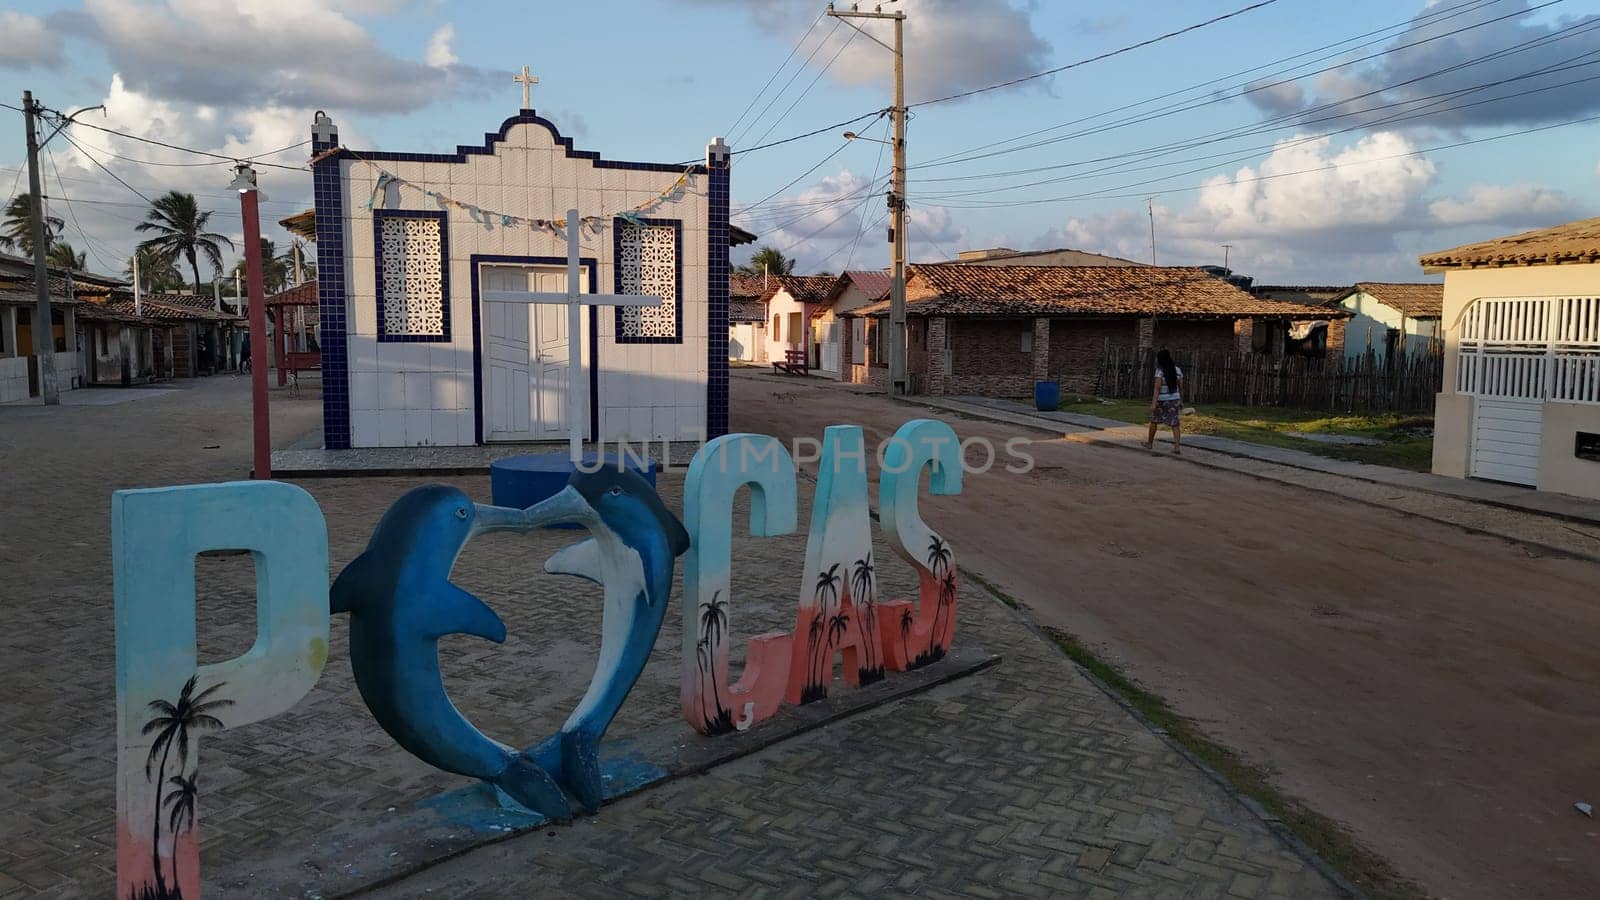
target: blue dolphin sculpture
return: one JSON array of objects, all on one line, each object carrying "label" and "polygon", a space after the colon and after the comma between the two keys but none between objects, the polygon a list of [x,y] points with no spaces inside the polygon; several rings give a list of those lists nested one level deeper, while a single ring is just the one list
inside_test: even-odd
[{"label": "blue dolphin sculpture", "polygon": [[432,766],[492,783],[525,807],[557,820],[570,816],[570,805],[552,776],[533,759],[482,734],[456,709],[444,689],[436,647],[440,636],[456,633],[472,634],[500,644],[507,634],[502,620],[478,598],[448,582],[455,559],[472,534],[492,530],[529,530],[525,512],[475,504],[460,490],[444,485],[427,485],[406,493],[383,515],[365,551],[341,572],[329,592],[332,613],[350,613],[350,658],[358,689],[378,723],[405,749]]},{"label": "blue dolphin sculpture", "polygon": [[585,525],[592,536],[555,554],[545,565],[547,573],[574,575],[600,584],[604,588],[602,634],[599,658],[589,687],[559,733],[527,751],[543,769],[553,774],[585,811],[594,812],[604,799],[598,756],[599,742],[639,677],[650,654],[666,613],[677,557],[687,551],[691,540],[678,518],[666,508],[651,485],[642,477],[619,466],[608,466],[594,472],[575,471],[562,491],[527,510],[528,518],[539,523],[573,522]]}]

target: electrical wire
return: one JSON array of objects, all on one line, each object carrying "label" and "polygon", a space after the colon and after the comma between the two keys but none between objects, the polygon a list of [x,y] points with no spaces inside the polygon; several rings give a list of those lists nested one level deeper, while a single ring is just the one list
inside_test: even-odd
[{"label": "electrical wire", "polygon": [[52,151],[46,148],[46,153],[56,177],[57,183],[63,202],[66,207],[73,225],[84,242],[86,248],[94,257],[96,261],[102,269],[107,268],[107,263],[97,250],[78,220],[71,200],[66,191],[65,185],[61,183],[60,173]]},{"label": "electrical wire", "polygon": [[[1229,183],[1234,185],[1255,183],[1417,156],[1429,153],[1486,143],[1567,127],[1600,121],[1600,114],[1583,118],[1435,146],[1387,156],[1342,163],[1332,163],[1324,166],[1235,180]],[[986,203],[979,201],[966,204],[939,204],[953,208],[998,208],[1026,206],[1086,199],[1113,199],[1154,196],[1200,190],[1205,184],[1168,189],[1119,194],[1110,192],[1139,186],[1135,183],[1080,194],[1030,200]]]},{"label": "electrical wire", "polygon": [[1136,43],[1044,71],[994,84],[916,103],[908,104],[908,108],[926,106],[947,102],[1012,86],[1113,57],[1177,37],[1276,3],[1279,0],[1259,0],[1254,3],[1227,13]]},{"label": "electrical wire", "polygon": [[768,128],[756,142],[763,142],[788,116],[811,91],[853,41],[859,32],[853,30],[844,42],[823,67],[816,74],[806,87],[773,123]]},{"label": "electrical wire", "polygon": [[1323,74],[1399,51],[1409,49],[1509,19],[1525,15],[1565,1],[1561,0],[1547,0],[1542,4],[1458,28],[1316,70],[1276,81],[1252,84],[1239,93],[1216,96],[1182,105],[1173,106],[1154,113],[1132,116],[1102,125],[1026,145],[909,167],[913,169],[949,165],[1018,152],[1090,135],[1102,133],[1130,125],[1143,124],[1173,115],[1236,99],[1306,78]]},{"label": "electrical wire", "polygon": [[[220,166],[232,164],[236,160],[214,160],[203,162],[167,162],[138,159],[82,142],[80,137],[80,143],[88,148],[126,162],[149,166],[164,167],[201,167]],[[296,144],[259,154],[240,158],[240,160],[253,162],[261,157],[276,155],[310,144],[312,140],[308,139]]]},{"label": "electrical wire", "polygon": [[81,152],[80,153],[121,185],[140,197],[148,203],[153,205],[155,201],[122,179],[97,159],[91,155],[73,140],[71,136],[63,132],[61,136]]},{"label": "electrical wire", "polygon": [[[230,156],[174,144],[98,125],[88,122],[74,120],[70,124],[89,128],[129,139],[170,149],[229,162],[238,162],[247,158],[254,159],[254,157]],[[261,161],[255,161],[255,165],[292,171],[310,171],[307,166],[293,166]],[[48,110],[55,115],[64,118],[58,110]],[[298,144],[275,152],[282,152],[300,145]]]},{"label": "electrical wire", "polygon": [[788,90],[811,61],[837,30],[840,23],[836,21],[828,32],[822,36],[802,63],[798,66],[785,84],[768,102],[757,116],[749,122],[737,136],[730,136],[729,141],[732,143],[753,131],[759,122]]},{"label": "electrical wire", "polygon": [[[844,267],[847,271],[853,260],[856,248],[867,227],[865,223],[867,213],[863,212],[862,220],[863,224],[858,229],[855,237],[851,244],[851,249]],[[878,152],[872,176],[868,183],[876,182],[880,171],[883,153],[886,143],[880,143]],[[887,203],[883,217],[888,215]]]},{"label": "electrical wire", "polygon": [[[1335,52],[1273,72],[1268,77],[1279,75],[1332,58],[1347,52],[1380,43],[1391,38],[1387,32],[1423,24],[1432,25],[1506,0],[1467,0],[1454,6],[1436,7],[1415,17],[1256,66],[1090,115],[935,157],[919,165],[928,166],[978,151],[1011,143],[1188,93],[1212,87],[1221,82],[1231,82],[1269,68],[1329,50]],[[1385,36],[1350,47],[1343,46],[1370,38],[1376,35]],[[1250,78],[1232,87],[1249,86]]]},{"label": "electrical wire", "polygon": [[741,214],[747,214],[752,210],[760,207],[790,188],[828,162],[849,146],[851,142],[845,141],[804,172],[762,199],[741,209]]},{"label": "electrical wire", "polygon": [[792,48],[789,53],[741,113],[738,118],[724,133],[730,134],[737,128],[776,79],[784,70],[808,37],[824,17],[825,13],[819,13],[805,32]]}]

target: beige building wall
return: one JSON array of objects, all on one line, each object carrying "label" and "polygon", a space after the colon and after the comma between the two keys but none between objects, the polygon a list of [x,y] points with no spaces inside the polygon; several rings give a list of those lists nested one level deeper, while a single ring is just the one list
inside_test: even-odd
[{"label": "beige building wall", "polygon": [[[1470,473],[1473,398],[1455,392],[1462,317],[1472,302],[1481,298],[1594,296],[1600,293],[1600,264],[1556,265],[1446,270],[1442,321],[1446,349],[1443,382],[1448,389],[1438,395],[1435,416],[1433,472],[1461,478]],[[1537,489],[1600,499],[1600,462],[1577,459],[1573,452],[1577,431],[1600,432],[1600,404],[1544,403],[1543,429]]]}]

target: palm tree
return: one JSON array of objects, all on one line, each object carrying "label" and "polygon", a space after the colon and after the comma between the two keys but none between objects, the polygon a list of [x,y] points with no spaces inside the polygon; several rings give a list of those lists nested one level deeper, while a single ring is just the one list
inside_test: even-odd
[{"label": "palm tree", "polygon": [[841,610],[829,619],[828,632],[828,645],[830,649],[836,645],[848,629],[849,623],[849,614]]},{"label": "palm tree", "polygon": [[928,656],[932,659],[942,658],[946,649],[942,644],[936,645],[935,642],[942,633],[940,622],[940,617],[948,607],[953,607],[957,592],[956,576],[954,571],[947,571],[939,586],[939,595],[936,607],[936,611],[930,635]]},{"label": "palm tree", "polygon": [[72,271],[81,271],[87,267],[87,253],[76,251],[69,242],[59,241],[51,245],[46,256],[46,261],[48,265]]},{"label": "palm tree", "polygon": [[193,828],[196,816],[197,786],[197,775],[186,777],[179,775],[168,779],[176,791],[166,796],[166,805],[170,807],[168,821],[172,844],[172,878],[174,890],[178,889],[179,882],[177,841],[179,833]]},{"label": "palm tree", "polygon": [[[708,671],[714,669],[715,661],[715,649],[724,635],[727,624],[727,601],[720,597],[720,589],[718,589],[702,611],[700,621],[702,636],[701,643],[706,646],[709,659],[706,665]],[[713,671],[711,679],[713,696],[717,712],[716,720],[731,719],[729,712],[722,705],[716,677]]]},{"label": "palm tree", "polygon": [[135,227],[139,232],[153,232],[157,235],[144,241],[138,246],[154,248],[169,259],[186,258],[191,266],[196,291],[201,283],[198,266],[198,256],[203,254],[216,272],[222,272],[221,246],[234,249],[233,242],[224,235],[205,231],[213,212],[200,210],[194,195],[173,190],[154,201],[145,221]]},{"label": "palm tree", "polygon": [[870,550],[865,558],[857,561],[854,565],[851,576],[851,595],[861,613],[861,623],[866,632],[866,666],[865,673],[874,676],[872,680],[882,677],[882,668],[877,661],[876,647],[878,638],[877,633],[875,605],[875,593],[873,583],[874,570]]},{"label": "palm tree", "polygon": [[198,676],[194,674],[185,683],[175,704],[160,699],[149,703],[148,708],[154,715],[142,728],[141,735],[157,734],[144,767],[149,780],[151,766],[160,758],[155,781],[156,791],[152,846],[152,860],[158,896],[165,895],[166,887],[159,860],[159,843],[166,767],[173,747],[178,748],[180,774],[186,769],[190,731],[221,730],[224,724],[210,713],[233,704],[232,700],[222,698],[210,699],[213,693],[225,686],[225,681],[196,694],[194,690]]},{"label": "palm tree", "polygon": [[[23,255],[32,257],[34,250],[34,245],[32,228],[33,218],[32,194],[28,192],[16,194],[6,207],[3,221],[0,225],[0,248],[20,251]],[[47,249],[53,241],[53,235],[63,230],[64,222],[59,218],[46,215],[44,222],[45,240]]]},{"label": "palm tree", "polygon": [[815,650],[822,643],[825,626],[826,614],[820,611],[814,615],[808,629],[808,647],[807,682],[802,691],[802,703],[810,702],[826,694],[814,676],[815,668]]},{"label": "palm tree", "polygon": [[[157,291],[182,288],[183,280],[172,258],[165,256],[154,248],[140,246],[135,249],[135,255],[138,260],[138,278],[144,290]],[[133,257],[130,258],[122,273],[132,281],[134,274]]]},{"label": "palm tree", "polygon": [[[279,253],[274,242],[266,238],[260,238],[260,250],[264,291],[269,295],[277,293],[287,287],[292,271],[292,259],[289,253]],[[236,262],[234,269],[241,277],[247,277],[247,262],[242,258]]]},{"label": "palm tree", "polygon": [[769,245],[764,245],[756,251],[745,265],[737,267],[738,274],[757,276],[765,274],[774,275],[786,275],[792,273],[796,263],[794,259],[787,258],[777,249]]},{"label": "palm tree", "polygon": [[951,559],[951,550],[939,535],[933,534],[928,549],[928,554],[927,562],[936,579],[942,579]]},{"label": "palm tree", "polygon": [[[819,605],[818,621],[826,620],[830,603],[837,600],[842,579],[838,571],[840,563],[834,563],[829,570],[819,573],[817,582],[814,588],[814,601]],[[813,667],[817,667],[816,658],[826,658],[826,648],[822,647],[822,653],[816,652],[821,645],[814,638],[808,646],[808,657]],[[814,683],[820,685],[823,679],[819,674]],[[812,627],[815,631],[816,621]]]},{"label": "palm tree", "polygon": [[902,645],[908,668],[911,667],[912,658],[909,652],[908,641],[915,622],[915,615],[912,608],[908,606],[902,612],[900,623],[900,632],[902,639]]}]

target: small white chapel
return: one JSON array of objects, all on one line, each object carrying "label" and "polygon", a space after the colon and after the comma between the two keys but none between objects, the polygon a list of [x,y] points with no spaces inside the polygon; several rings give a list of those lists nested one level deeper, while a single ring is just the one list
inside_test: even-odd
[{"label": "small white chapel", "polygon": [[[319,111],[312,128],[325,448],[438,446],[583,439],[608,443],[708,439],[728,431],[729,149],[718,137],[694,163],[622,162],[575,149],[555,124],[529,109],[528,85],[537,81],[523,70],[524,108],[478,142],[445,154],[355,150],[340,145],[336,124]],[[569,293],[569,272],[577,271],[578,286]]]}]

